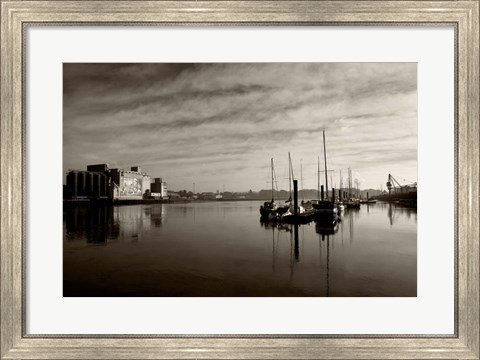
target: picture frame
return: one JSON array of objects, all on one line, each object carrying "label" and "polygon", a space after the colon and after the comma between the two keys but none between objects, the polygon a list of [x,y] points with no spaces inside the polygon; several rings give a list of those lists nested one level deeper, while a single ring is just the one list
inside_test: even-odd
[{"label": "picture frame", "polygon": [[[1,359],[68,358],[74,359],[141,358],[161,359],[166,358],[337,358],[368,359],[372,358],[463,359],[478,359],[480,354],[479,327],[480,312],[479,265],[479,162],[480,158],[479,87],[479,1],[248,1],[7,1],[1,0],[1,152],[0,159],[1,181],[1,228],[0,343]],[[30,335],[25,333],[25,236],[25,146],[24,121],[25,103],[24,30],[29,23],[54,24],[152,24],[187,25],[192,24],[242,24],[287,25],[291,24],[342,25],[428,25],[451,24],[455,27],[456,65],[455,93],[456,105],[456,200],[456,270],[456,323],[454,336],[440,336],[421,334],[415,336],[381,335],[340,336],[266,335],[120,335]]]}]

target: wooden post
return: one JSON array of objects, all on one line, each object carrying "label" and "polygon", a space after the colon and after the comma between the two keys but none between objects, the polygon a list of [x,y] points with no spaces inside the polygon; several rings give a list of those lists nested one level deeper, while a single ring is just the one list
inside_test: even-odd
[{"label": "wooden post", "polygon": [[325,186],[321,185],[321,201],[324,201],[324,187]]}]

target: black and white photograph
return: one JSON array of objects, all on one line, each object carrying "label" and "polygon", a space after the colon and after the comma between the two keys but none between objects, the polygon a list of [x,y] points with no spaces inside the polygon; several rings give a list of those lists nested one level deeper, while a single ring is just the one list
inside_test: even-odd
[{"label": "black and white photograph", "polygon": [[417,63],[266,63],[63,63],[63,297],[417,297],[417,150],[418,134]]}]

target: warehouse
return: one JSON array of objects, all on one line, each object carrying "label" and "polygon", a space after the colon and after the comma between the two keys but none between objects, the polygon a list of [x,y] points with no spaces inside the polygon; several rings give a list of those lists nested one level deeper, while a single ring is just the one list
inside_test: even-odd
[{"label": "warehouse", "polygon": [[82,170],[69,170],[66,177],[65,197],[69,199],[102,199],[125,200],[140,200],[149,195],[150,191],[150,176],[145,173],[137,166],[130,167],[130,170],[116,169],[110,169],[108,164],[96,164],[94,165],[88,165],[86,171]]},{"label": "warehouse", "polygon": [[141,170],[138,166],[130,167],[130,170],[116,169],[111,169],[110,173],[112,192],[112,196],[114,200],[138,200],[142,199],[150,193],[150,183],[151,179],[150,176],[143,172]]}]

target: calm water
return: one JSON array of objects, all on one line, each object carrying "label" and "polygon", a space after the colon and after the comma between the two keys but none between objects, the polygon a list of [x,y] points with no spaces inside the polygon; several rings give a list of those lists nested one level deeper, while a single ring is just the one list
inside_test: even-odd
[{"label": "calm water", "polygon": [[321,227],[314,222],[296,227],[292,225],[278,226],[260,223],[259,207],[262,202],[226,202],[138,205],[90,208],[86,206],[64,210],[64,296],[416,296],[417,258],[417,217],[416,210],[380,203],[345,212],[340,223],[334,228]]}]

